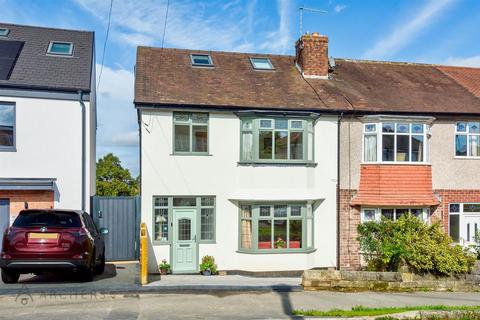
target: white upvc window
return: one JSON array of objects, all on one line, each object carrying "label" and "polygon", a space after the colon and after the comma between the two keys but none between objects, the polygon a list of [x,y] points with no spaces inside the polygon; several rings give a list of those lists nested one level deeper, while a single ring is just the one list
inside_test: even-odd
[{"label": "white upvc window", "polygon": [[471,121],[469,122],[463,121],[456,123],[455,136],[455,156],[459,157],[480,158],[480,122],[475,122]]},{"label": "white upvc window", "polygon": [[400,217],[409,213],[417,217],[423,221],[427,222],[429,215],[429,208],[390,208],[377,208],[363,207],[361,211],[361,222],[376,221],[381,221],[382,217],[390,219],[394,221],[400,218]]},{"label": "white upvc window", "polygon": [[427,124],[415,122],[396,122],[390,121],[388,122],[364,123],[363,128],[363,161],[368,163],[375,162],[381,162],[388,163],[392,162],[401,163],[423,163],[427,162]]}]

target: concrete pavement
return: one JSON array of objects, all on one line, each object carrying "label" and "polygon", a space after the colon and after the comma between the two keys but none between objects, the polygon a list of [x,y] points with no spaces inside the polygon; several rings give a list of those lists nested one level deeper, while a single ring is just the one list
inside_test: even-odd
[{"label": "concrete pavement", "polygon": [[422,305],[480,305],[480,294],[474,293],[427,292],[423,293],[375,293],[371,292],[355,293],[320,292],[272,292],[238,293],[218,292],[214,294],[179,294],[95,295],[43,295],[33,294],[29,297],[23,296],[0,296],[0,303],[2,309],[0,319],[29,319],[33,317],[37,320],[48,319],[286,319],[293,318],[290,313],[294,309],[315,309],[328,310],[332,308],[349,308],[359,305],[373,307],[388,306]]}]

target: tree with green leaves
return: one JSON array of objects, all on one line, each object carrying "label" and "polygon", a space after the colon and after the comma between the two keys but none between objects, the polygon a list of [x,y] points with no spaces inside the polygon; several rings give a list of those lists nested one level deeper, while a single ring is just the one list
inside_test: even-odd
[{"label": "tree with green leaves", "polygon": [[110,153],[98,160],[96,167],[96,196],[133,196],[139,194],[138,179],[134,179],[128,169],[122,167],[120,159],[112,153]]}]

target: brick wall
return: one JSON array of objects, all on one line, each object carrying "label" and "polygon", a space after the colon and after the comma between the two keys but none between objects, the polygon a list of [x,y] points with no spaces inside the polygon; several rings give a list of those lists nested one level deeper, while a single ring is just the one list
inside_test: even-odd
[{"label": "brick wall", "polygon": [[9,199],[10,205],[10,215],[17,215],[20,210],[24,209],[24,202],[27,201],[30,209],[48,209],[54,207],[54,192],[49,190],[34,191],[13,190],[9,191],[0,191],[0,199]]},{"label": "brick wall", "polygon": [[324,77],[328,76],[329,63],[328,60],[328,37],[320,35],[317,33],[303,35],[296,43],[296,62],[301,69],[305,76],[313,76]]},{"label": "brick wall", "polygon": [[438,217],[441,217],[446,232],[448,232],[448,219],[449,209],[448,207],[450,203],[457,203],[480,202],[480,189],[474,190],[462,190],[442,189],[438,189],[433,192],[441,198],[441,203],[432,214]]},{"label": "brick wall", "polygon": [[[358,270],[361,265],[361,258],[359,252],[359,244],[357,240],[358,235],[357,228],[361,221],[360,212],[360,206],[352,206],[350,203],[351,199],[356,196],[357,190],[341,189],[339,198],[340,218],[340,247],[339,252],[340,264],[339,266],[341,270]],[[442,190],[432,191],[440,198],[441,204],[431,208],[431,215],[430,217],[432,222],[442,221],[445,231],[448,232],[448,207],[449,203],[457,203],[480,202],[480,190]]]},{"label": "brick wall", "polygon": [[341,270],[356,270],[360,268],[359,244],[357,240],[358,233],[357,232],[357,227],[360,223],[360,207],[356,206],[352,207],[350,204],[351,199],[356,195],[357,191],[355,190],[341,189],[339,197],[340,221],[339,220],[340,230],[339,266]]}]

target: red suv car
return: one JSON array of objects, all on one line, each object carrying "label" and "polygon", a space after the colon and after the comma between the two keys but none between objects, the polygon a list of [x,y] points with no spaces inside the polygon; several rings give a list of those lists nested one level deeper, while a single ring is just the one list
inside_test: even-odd
[{"label": "red suv car", "polygon": [[5,231],[2,250],[0,256],[1,277],[4,283],[16,283],[21,273],[40,273],[46,271],[54,271],[60,269],[67,269],[75,271],[82,275],[83,281],[92,281],[93,275],[103,273],[105,266],[105,248],[103,235],[108,233],[108,230],[103,228],[98,230],[92,219],[86,212],[69,210],[22,210],[11,226]]}]

